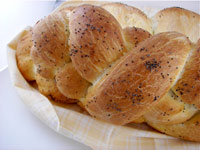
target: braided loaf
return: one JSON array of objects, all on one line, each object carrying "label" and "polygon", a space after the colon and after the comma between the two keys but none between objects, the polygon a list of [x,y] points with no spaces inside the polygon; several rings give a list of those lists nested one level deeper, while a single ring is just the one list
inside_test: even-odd
[{"label": "braided loaf", "polygon": [[[198,110],[200,107],[200,40],[196,42],[200,36],[199,29],[200,16],[187,10],[179,8],[170,8],[162,10],[155,15],[153,19],[149,19],[143,12],[136,8],[117,3],[110,3],[101,5],[101,7],[88,4],[77,6],[64,3],[61,7],[45,18],[37,22],[33,28],[26,32],[18,44],[16,55],[19,69],[25,78],[29,81],[36,81],[39,91],[51,99],[65,103],[79,102],[89,113],[93,117],[116,124],[123,125],[132,122],[140,123],[145,122],[156,129],[167,134],[188,140],[196,141],[200,141],[200,119]],[[176,32],[167,32],[169,31],[178,31]],[[191,43],[190,40],[196,44]]]}]

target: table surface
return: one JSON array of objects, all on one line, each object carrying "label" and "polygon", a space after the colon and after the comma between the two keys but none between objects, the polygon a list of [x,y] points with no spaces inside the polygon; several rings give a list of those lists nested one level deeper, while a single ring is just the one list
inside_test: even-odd
[{"label": "table surface", "polygon": [[[58,134],[49,128],[33,115],[28,109],[21,101],[12,85],[10,80],[9,75],[8,69],[3,69],[7,66],[6,51],[6,44],[21,30],[28,25],[34,25],[35,22],[44,16],[46,16],[53,10],[55,6],[55,2],[44,2],[46,1],[38,2],[18,2],[12,1],[12,5],[10,1],[1,1],[0,10],[0,21],[1,19],[0,28],[0,93],[1,97],[0,104],[0,150],[3,149],[54,149],[87,150],[92,149],[87,146]],[[177,6],[192,10],[193,11],[198,13],[200,12],[199,3],[198,1],[194,2],[167,1],[163,2],[149,1],[147,2],[141,1],[133,2],[125,2],[129,4],[130,3],[137,7],[138,6],[146,6],[158,8]]]}]

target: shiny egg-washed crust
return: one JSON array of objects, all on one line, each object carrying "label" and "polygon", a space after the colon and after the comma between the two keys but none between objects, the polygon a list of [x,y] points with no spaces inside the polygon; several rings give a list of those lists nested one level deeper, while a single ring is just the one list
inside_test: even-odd
[{"label": "shiny egg-washed crust", "polygon": [[197,41],[200,37],[200,15],[198,14],[182,8],[176,7],[171,7],[173,8],[168,8],[164,9],[157,13],[156,14],[153,18],[152,18],[154,26],[153,24],[154,29],[153,29],[155,34],[162,32],[171,31],[176,31],[184,34],[188,36],[192,42],[196,43]]},{"label": "shiny egg-washed crust", "polygon": [[74,9],[70,16],[69,20],[69,24],[70,36],[69,35],[70,55],[74,66],[81,76],[85,79],[92,83],[99,77],[103,70],[103,69],[107,67],[113,62],[123,55],[123,52],[127,51],[124,45],[123,31],[120,25],[116,19],[108,12],[103,9],[104,8],[88,5],[83,5]]},{"label": "shiny egg-washed crust", "polygon": [[68,102],[69,103],[76,102],[78,101],[74,99],[70,99],[61,94],[56,85],[54,79],[47,79],[43,77],[39,74],[34,72],[34,65],[32,59],[30,55],[30,50],[33,44],[32,43],[32,34],[31,36],[32,29],[25,31],[24,35],[22,37],[18,43],[16,51],[16,55],[17,63],[18,66],[20,71],[27,81],[32,81],[36,80],[37,85],[38,89],[42,94],[46,96],[50,99],[55,101],[64,103]]},{"label": "shiny egg-washed crust", "polygon": [[189,104],[193,104],[200,109],[200,38],[194,48],[194,50],[190,57],[190,58],[186,65],[183,73],[181,77],[173,88],[173,90],[184,102]]},{"label": "shiny egg-washed crust", "polygon": [[[100,119],[117,124],[123,125],[133,121],[146,113],[151,108],[157,104],[164,95],[172,86],[175,82],[178,77],[181,70],[182,70],[189,52],[191,49],[191,44],[187,38],[183,35],[175,32],[166,32],[153,36],[146,40],[142,42],[134,49],[128,53],[123,57],[114,65],[112,67],[108,73],[91,88],[89,90],[85,100],[83,102],[87,109],[90,114]],[[162,83],[162,86],[159,84]]]},{"label": "shiny egg-washed crust", "polygon": [[123,29],[123,33],[125,38],[126,46],[128,50],[132,50],[132,48],[137,47],[137,45],[145,39],[149,38],[151,35],[150,33],[140,28],[132,27],[127,27]]},{"label": "shiny egg-washed crust", "polygon": [[[31,54],[32,58],[35,63],[37,69],[37,73],[40,78],[36,79],[37,84],[40,85],[39,88],[40,92],[47,96],[50,96],[53,100],[62,102],[66,103],[77,102],[77,98],[85,93],[85,89],[81,90],[81,88],[78,94],[76,87],[80,85],[80,83],[85,83],[81,85],[86,88],[89,86],[88,82],[82,79],[77,73],[74,69],[71,69],[69,64],[70,62],[68,46],[68,39],[69,35],[68,24],[68,13],[74,8],[70,7],[71,8],[65,8],[58,12],[52,14],[45,18],[41,20],[34,26],[33,31],[32,39],[34,44],[31,50]],[[69,94],[67,98],[66,96],[65,90],[66,86],[70,90],[71,94]],[[67,78],[71,77],[69,76],[74,76],[73,80]],[[64,67],[67,70],[63,70]],[[77,84],[74,86],[73,84]]]},{"label": "shiny egg-washed crust", "polygon": [[31,50],[31,55],[34,62],[37,66],[39,74],[46,78],[54,78],[55,74],[55,73],[59,67],[64,65],[65,64],[70,61],[68,50],[68,38],[69,34],[68,27],[68,19],[63,19],[68,16],[63,12],[58,12],[60,13],[52,14],[41,20],[37,22],[33,28],[32,41],[33,39],[33,46]]},{"label": "shiny egg-washed crust", "polygon": [[[188,124],[184,127],[189,127],[190,122],[198,110],[200,100],[198,91],[199,89],[199,65],[192,64],[199,64],[199,52],[198,48],[194,50],[199,44],[195,46],[191,44],[187,36],[191,39],[195,39],[196,35],[185,32],[186,36],[177,32],[167,32],[151,36],[151,20],[147,18],[145,14],[136,8],[122,4],[116,3],[105,4],[101,7],[90,5],[83,5],[79,6],[78,2],[71,5],[67,1],[64,4],[48,16],[38,22],[32,29],[32,34],[28,38],[32,38],[32,42],[28,42],[18,41],[22,46],[18,48],[17,58],[18,62],[22,62],[29,57],[27,52],[20,57],[27,45],[32,44],[31,55],[33,66],[29,71],[34,73],[33,68],[37,70],[34,77],[38,85],[39,91],[51,99],[64,103],[77,102],[89,112],[93,117],[113,123],[123,125],[132,122],[140,123],[146,122],[161,131],[165,129],[167,134],[189,140],[199,141],[198,135],[194,136],[194,132],[180,131],[180,124]],[[179,31],[176,26],[184,20],[182,20],[177,24],[164,31]],[[183,79],[191,89],[184,87],[180,87]],[[181,14],[173,12],[177,10],[169,8],[170,12],[175,14],[175,18]],[[171,132],[168,128],[176,128],[178,132]],[[19,68],[23,75],[23,62],[20,67],[18,63]],[[195,21],[195,17],[190,17],[190,21]],[[194,22],[190,27],[197,28]],[[181,95],[180,90],[188,91]],[[194,101],[190,98],[190,94],[194,96]],[[183,16],[185,10],[181,8]],[[192,70],[192,74],[187,72]],[[198,130],[195,127],[194,131]],[[136,26],[141,28],[133,27]]]},{"label": "shiny egg-washed crust", "polygon": [[[64,103],[68,103],[75,102],[79,99],[85,96],[90,83],[82,78],[77,72],[74,68],[69,57],[68,49],[68,45],[67,41],[69,33],[68,24],[68,20],[69,14],[75,7],[69,6],[71,7],[63,7],[58,9],[47,17],[37,22],[33,30],[35,31],[32,38],[31,31],[27,32],[30,33],[24,37],[30,40],[20,41],[16,56],[18,61],[18,66],[20,70],[26,79],[29,80],[29,77],[25,75],[31,72],[28,74],[35,77],[30,80],[36,80],[38,87],[39,91],[50,99]],[[138,43],[149,37],[150,35],[147,31],[133,27],[133,28],[124,29],[124,36],[129,38],[126,44],[129,43],[129,48],[132,49],[131,46],[135,47]],[[64,29],[65,34],[58,34],[57,30],[58,28],[62,30]],[[65,23],[65,27],[59,24],[59,18]],[[32,61],[30,55],[30,47],[33,45],[31,53],[32,58],[35,64],[33,65]],[[33,67],[34,65],[36,69],[36,76],[34,72]],[[32,66],[26,68],[27,64]],[[136,44],[130,44],[131,41]],[[59,57],[63,59],[59,61]],[[31,60],[29,64],[27,60]],[[55,44],[59,42],[61,44]]]},{"label": "shiny egg-washed crust", "polygon": [[171,90],[166,94],[165,94],[159,103],[155,106],[147,113],[144,116],[145,119],[144,120],[148,122],[152,122],[160,124],[174,124],[178,123],[183,122],[189,119],[198,111],[194,106],[183,102],[178,96],[174,94],[172,90]]},{"label": "shiny egg-washed crust", "polygon": [[83,79],[78,73],[74,67],[72,63],[69,63],[62,67],[60,71],[57,72],[56,78],[56,82],[59,89],[66,97],[71,97],[75,99],[79,99],[86,96],[87,91],[87,87],[91,86],[90,85],[90,83]]},{"label": "shiny egg-washed crust", "polygon": [[[70,55],[73,63],[76,69],[82,77],[92,83],[101,75],[103,70],[129,50],[132,50],[133,47],[137,46],[137,44],[150,36],[150,35],[147,31],[133,27],[132,28],[128,27],[123,30],[120,25],[114,17],[108,12],[101,8],[88,5],[84,5],[81,7],[79,7],[73,10],[72,14],[70,16],[69,28],[70,32],[69,42],[70,48]],[[101,24],[98,23],[101,22]]]}]

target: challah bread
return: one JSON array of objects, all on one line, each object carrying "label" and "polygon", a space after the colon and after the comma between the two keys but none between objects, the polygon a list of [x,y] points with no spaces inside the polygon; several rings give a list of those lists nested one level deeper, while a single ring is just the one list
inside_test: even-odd
[{"label": "challah bread", "polygon": [[[193,136],[194,132],[199,130],[198,124],[190,134],[180,130],[192,126],[192,121],[194,117],[198,119],[198,111],[200,98],[199,97],[200,82],[199,75],[199,54],[198,45],[192,44],[188,38],[189,32],[183,34],[175,32],[167,32],[161,33],[151,36],[153,32],[151,22],[142,11],[126,5],[113,3],[105,4],[101,7],[90,5],[73,5],[69,7],[68,3],[64,3],[61,7],[45,18],[41,20],[29,31],[27,35],[30,40],[20,40],[17,49],[17,59],[19,69],[27,80],[36,80],[39,91],[51,99],[65,103],[79,102],[93,117],[113,123],[123,125],[132,122],[146,122],[158,130],[174,136],[189,140],[200,141],[199,135]],[[23,69],[24,62],[31,58],[31,67],[26,67],[33,78],[29,79],[25,74]],[[170,31],[176,30],[176,27],[171,27]],[[184,123],[186,123],[183,128],[179,127]],[[26,54],[22,52],[27,48]],[[171,129],[177,130],[173,133]],[[199,18],[198,14],[195,18]],[[196,27],[196,24],[191,25]],[[142,27],[137,28],[133,26]],[[194,36],[193,33],[190,38]],[[141,28],[145,28],[147,31]]]},{"label": "challah bread", "polygon": [[[61,101],[62,96],[62,101],[69,102],[73,102],[72,99],[81,99],[79,98],[84,97],[90,84],[89,82],[81,77],[74,68],[72,63],[70,62],[69,55],[73,55],[76,50],[71,50],[71,54],[69,52],[68,43],[67,43],[69,36],[68,17],[69,17],[68,13],[70,13],[73,8],[71,7],[69,8],[64,8],[56,12],[41,20],[34,26],[33,31],[33,35],[32,37],[34,45],[32,48],[32,57],[35,63],[37,70],[37,77],[36,82],[38,83],[39,89],[44,95],[49,96],[57,101]],[[135,46],[144,39],[150,37],[149,33],[142,29],[138,29],[134,27],[130,28],[123,29],[125,37],[133,37],[132,40],[126,41],[129,46]],[[86,55],[81,55],[81,58],[87,56]],[[59,22],[60,19],[63,22]],[[44,85],[46,81],[47,85]],[[65,97],[64,99],[63,94]]]}]

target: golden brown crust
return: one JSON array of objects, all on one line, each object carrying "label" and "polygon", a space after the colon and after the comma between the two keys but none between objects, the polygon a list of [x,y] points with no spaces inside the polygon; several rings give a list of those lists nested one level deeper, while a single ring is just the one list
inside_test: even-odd
[{"label": "golden brown crust", "polygon": [[191,56],[186,64],[185,68],[184,66],[184,71],[181,77],[177,82],[175,86],[173,87],[173,91],[185,102],[189,104],[193,104],[200,109],[200,40],[198,40],[197,44],[192,53]]},{"label": "golden brown crust", "polygon": [[90,5],[82,5],[73,10],[70,16],[69,28],[70,32],[70,38],[69,42],[70,48],[70,55],[75,68],[82,77],[90,82],[94,82],[97,78],[102,72],[104,68],[108,67],[112,62],[118,59],[122,55],[125,48],[122,35],[122,30],[119,24],[115,18],[109,13],[105,10],[99,7]]},{"label": "golden brown crust", "polygon": [[18,66],[20,71],[25,78],[26,80],[31,81],[35,80],[34,65],[30,56],[30,50],[32,46],[31,32],[31,28],[30,30],[26,31],[24,35],[25,36],[22,36],[18,43],[16,51],[16,55],[17,63]]},{"label": "golden brown crust", "polygon": [[164,9],[157,13],[156,14],[153,18],[154,26],[155,24],[154,33],[156,34],[162,32],[172,31],[176,31],[184,34],[189,37],[192,42],[197,42],[197,41],[200,37],[200,28],[199,30],[200,22],[200,15],[190,11],[182,8],[172,7],[173,8],[168,8]]},{"label": "golden brown crust", "polygon": [[170,125],[157,124],[153,122],[147,122],[149,125],[153,127],[159,131],[172,136],[186,140],[195,141],[199,142],[200,140],[200,112],[199,112],[195,115],[189,120],[183,123],[178,124]]},{"label": "golden brown crust", "polygon": [[[36,23],[36,24],[33,29],[33,33],[32,38],[33,40],[32,57],[33,60],[36,65],[41,67],[40,71],[39,72],[41,76],[48,78],[46,74],[47,71],[51,71],[49,72],[55,71],[56,68],[61,66],[65,63],[69,61],[68,46],[68,42],[67,44],[68,37],[67,35],[69,34],[68,27],[67,19],[63,20],[62,15],[62,13],[58,13],[56,14],[52,14]],[[49,68],[44,71],[44,74],[42,69],[46,69],[44,68]],[[53,76],[49,76],[50,79]]]},{"label": "golden brown crust", "polygon": [[[183,35],[175,32],[170,32],[168,33],[162,33],[154,36],[140,43],[137,48],[130,52],[124,57],[115,65],[111,69],[107,76],[105,76],[89,90],[84,104],[86,108],[91,115],[104,120],[117,124],[125,124],[130,122],[138,118],[143,115],[160,100],[169,89],[174,83],[185,63],[185,60],[191,48],[191,44],[187,38]],[[162,86],[159,85],[163,82]]]},{"label": "golden brown crust", "polygon": [[151,33],[152,33],[151,22],[151,21],[146,15],[146,14],[137,8],[133,7],[134,6],[129,6],[125,4],[119,3],[110,3],[100,6],[105,9],[109,12],[115,17],[122,27],[123,28],[136,26],[135,27],[141,28]]},{"label": "golden brown crust", "polygon": [[[56,86],[55,82],[53,78],[47,79],[43,77],[37,73],[34,72],[34,65],[32,59],[30,55],[30,51],[33,44],[32,41],[32,33],[31,35],[32,30],[28,31],[27,31],[20,41],[19,40],[16,52],[16,55],[18,63],[19,70],[21,71],[26,80],[31,81],[37,80],[36,81],[37,85],[40,92],[52,100],[61,102],[65,103],[66,101],[69,102],[74,102],[75,100],[70,99],[62,95],[58,90]],[[40,72],[41,66],[40,68],[40,64],[37,69],[37,72]],[[43,70],[44,74],[47,74],[46,68],[44,69]],[[37,58],[37,55],[36,56]]]},{"label": "golden brown crust", "polygon": [[[31,50],[31,56],[34,62],[37,67],[37,76],[36,81],[38,85],[40,92],[50,98],[56,101],[59,101],[64,103],[68,103],[77,102],[74,98],[81,95],[71,96],[74,94],[74,90],[70,89],[67,94],[62,94],[64,88],[60,81],[66,80],[65,79],[61,80],[58,78],[64,74],[63,68],[70,62],[68,43],[69,32],[68,25],[69,25],[68,20],[69,14],[74,7],[69,8],[64,8],[60,10],[56,13],[52,13],[52,14],[36,23],[33,29],[33,33],[32,37],[33,41],[33,46]],[[70,76],[70,80],[77,83],[76,79],[77,75],[75,76]],[[59,90],[55,79],[57,74],[57,80],[59,80],[58,85],[59,83]],[[85,87],[88,84],[84,84]]]},{"label": "golden brown crust", "polygon": [[56,77],[56,84],[60,92],[67,97],[75,99],[79,99],[85,97],[87,92],[88,87],[90,86],[89,82],[88,82],[81,77],[75,69],[72,63],[68,63],[57,72]]},{"label": "golden brown crust", "polygon": [[55,79],[48,79],[41,76],[40,74],[36,73],[36,82],[38,86],[38,90],[44,95],[48,97],[50,99],[58,102],[67,103],[71,103],[76,102],[78,101],[74,99],[70,99],[61,94],[61,93],[58,89],[56,85]]},{"label": "golden brown crust", "polygon": [[144,115],[145,121],[149,122],[153,122],[159,124],[175,124],[184,122],[191,118],[198,110],[192,105],[187,104],[185,103],[177,96],[170,90],[167,94],[165,94],[158,104],[152,108],[151,109],[151,110]]},{"label": "golden brown crust", "polygon": [[136,48],[138,44],[151,36],[151,34],[147,31],[144,30],[140,28],[132,27],[127,27],[123,29],[123,33],[125,38],[126,46],[129,51],[133,49],[135,46]]}]

